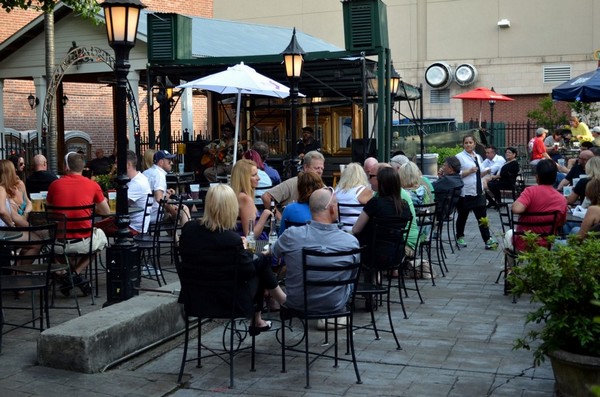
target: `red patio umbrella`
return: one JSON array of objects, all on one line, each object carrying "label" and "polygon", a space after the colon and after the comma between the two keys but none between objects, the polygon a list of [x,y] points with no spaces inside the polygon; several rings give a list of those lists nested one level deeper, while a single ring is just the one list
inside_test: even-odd
[{"label": "red patio umbrella", "polygon": [[496,101],[513,101],[513,99],[504,95],[495,92],[493,88],[489,89],[485,87],[479,87],[461,94],[456,95],[451,98],[467,100],[480,100],[480,106],[479,125],[481,128],[481,121],[482,107],[483,101],[487,101],[490,105],[491,121],[490,136],[490,140],[493,141],[493,116],[494,106]]},{"label": "red patio umbrella", "polygon": [[485,100],[508,101],[512,101],[513,99],[503,95],[495,92],[493,89],[489,89],[485,87],[479,87],[470,91],[460,94],[453,96],[452,98],[460,99],[475,100]]}]

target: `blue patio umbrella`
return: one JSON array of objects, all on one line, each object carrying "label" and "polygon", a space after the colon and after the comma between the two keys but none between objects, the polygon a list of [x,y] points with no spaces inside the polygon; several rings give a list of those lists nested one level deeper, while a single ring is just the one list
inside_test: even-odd
[{"label": "blue patio umbrella", "polygon": [[554,100],[572,102],[576,101],[587,102],[600,102],[600,68],[596,69],[596,70],[582,74],[560,85],[552,90],[552,99]]}]

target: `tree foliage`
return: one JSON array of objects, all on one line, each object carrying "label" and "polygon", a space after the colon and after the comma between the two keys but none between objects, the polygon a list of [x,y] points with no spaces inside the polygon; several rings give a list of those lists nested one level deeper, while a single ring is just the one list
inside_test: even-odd
[{"label": "tree foliage", "polygon": [[[46,12],[51,12],[60,1],[61,0],[0,0],[0,5],[8,12],[9,12],[15,9],[28,9]],[[94,16],[101,10],[96,0],[62,0],[62,2],[72,8],[75,12],[87,17],[94,19]]]},{"label": "tree foliage", "polygon": [[538,108],[527,113],[527,115],[530,119],[535,120],[538,127],[544,127],[552,131],[553,130],[568,124],[568,114],[559,112],[550,96],[548,96],[541,99],[538,104]]},{"label": "tree foliage", "polygon": [[599,124],[599,119],[598,115],[599,107],[597,103],[585,103],[580,101],[576,101],[569,104],[569,106],[572,110],[578,114],[580,120],[585,121],[590,127]]}]

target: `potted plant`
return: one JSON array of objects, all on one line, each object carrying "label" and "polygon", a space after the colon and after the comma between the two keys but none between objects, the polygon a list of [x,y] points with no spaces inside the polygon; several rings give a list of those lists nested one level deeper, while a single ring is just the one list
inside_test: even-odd
[{"label": "potted plant", "polygon": [[519,256],[521,266],[514,267],[509,277],[509,283],[513,286],[512,292],[518,296],[525,293],[532,294],[530,299],[536,308],[526,316],[526,324],[534,324],[526,335],[516,340],[515,348],[534,349],[534,364],[539,365],[546,356],[550,358],[556,382],[556,388],[560,395],[571,396],[592,396],[591,386],[600,384],[600,323],[593,318],[600,316],[600,308],[595,303],[600,297],[600,236],[590,233],[589,237],[580,242],[575,235],[571,237],[566,244],[555,244],[551,251],[537,244],[538,235],[528,233],[525,238],[528,250]]}]

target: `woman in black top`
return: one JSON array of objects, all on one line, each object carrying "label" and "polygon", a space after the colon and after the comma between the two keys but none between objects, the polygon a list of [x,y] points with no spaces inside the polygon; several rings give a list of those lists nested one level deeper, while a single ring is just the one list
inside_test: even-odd
[{"label": "woman in black top", "polygon": [[510,190],[512,191],[516,183],[517,177],[520,171],[520,167],[517,158],[517,149],[513,147],[508,147],[505,152],[506,163],[502,166],[497,174],[492,176],[490,181],[488,183],[488,190],[492,193],[493,199],[488,197],[492,206],[497,207],[500,202],[501,204],[501,190]]},{"label": "woman in black top", "polygon": [[[271,322],[263,320],[261,316],[264,289],[268,289],[272,297],[281,304],[285,303],[286,295],[278,285],[276,278],[270,267],[270,261],[261,254],[254,254],[247,250],[246,240],[235,231],[239,208],[237,198],[232,188],[225,184],[220,184],[209,189],[207,193],[204,216],[199,222],[187,222],[183,227],[179,243],[179,248],[183,262],[195,263],[204,268],[213,276],[220,271],[220,266],[229,258],[228,253],[235,252],[239,255],[239,267],[237,271],[239,284],[238,299],[250,295],[255,297],[255,307],[254,326],[249,329],[250,333],[255,335],[271,328]],[[211,300],[210,304],[223,305],[231,291],[223,291],[223,295],[219,297],[206,297]],[[253,303],[242,299],[237,304],[246,308]],[[223,274],[223,277],[231,277],[231,274]]]},{"label": "woman in black top", "polygon": [[[360,243],[367,246],[366,256],[370,254],[369,249],[370,240],[373,232],[373,218],[388,218],[393,217],[408,221],[413,218],[412,216],[409,205],[405,200],[401,198],[401,184],[399,175],[393,167],[380,167],[377,173],[378,187],[378,194],[367,202],[352,229],[352,233],[358,238]],[[408,243],[405,248],[410,249]]]}]

